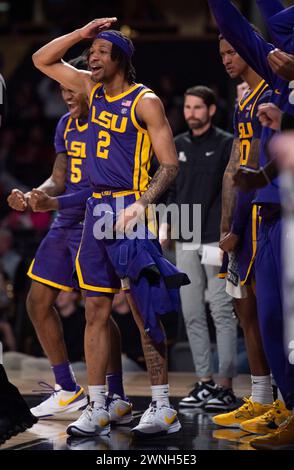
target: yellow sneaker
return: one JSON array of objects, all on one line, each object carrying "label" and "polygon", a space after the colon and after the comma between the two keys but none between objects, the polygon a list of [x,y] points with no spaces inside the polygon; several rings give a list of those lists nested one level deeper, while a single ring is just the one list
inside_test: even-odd
[{"label": "yellow sneaker", "polygon": [[245,431],[255,434],[271,434],[275,432],[284,421],[293,414],[287,409],[282,401],[276,400],[273,404],[270,410],[264,414],[255,418],[245,421],[240,424],[240,428]]},{"label": "yellow sneaker", "polygon": [[260,436],[255,438],[250,441],[250,445],[254,448],[260,450],[271,450],[294,449],[294,415],[291,415],[278,429],[272,434],[268,434],[265,436]]},{"label": "yellow sneaker", "polygon": [[262,415],[270,409],[272,405],[264,405],[257,402],[253,402],[251,397],[247,398],[243,398],[245,403],[237,409],[229,413],[220,414],[213,417],[212,421],[219,426],[235,428],[240,428],[240,424],[245,421],[256,417]]}]

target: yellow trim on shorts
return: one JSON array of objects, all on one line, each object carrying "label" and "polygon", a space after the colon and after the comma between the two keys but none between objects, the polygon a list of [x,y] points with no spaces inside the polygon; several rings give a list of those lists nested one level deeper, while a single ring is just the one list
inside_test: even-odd
[{"label": "yellow trim on shorts", "polygon": [[117,191],[112,192],[114,191],[108,190],[110,191],[105,191],[97,193],[95,192],[92,193],[92,197],[99,199],[100,199],[105,196],[120,197],[122,197],[130,195],[136,195],[138,194],[140,198],[141,193],[142,192],[133,190]]},{"label": "yellow trim on shorts", "polygon": [[222,279],[226,278],[227,274],[228,273],[218,273],[216,277],[220,279]]},{"label": "yellow trim on shorts", "polygon": [[75,263],[77,274],[78,279],[80,287],[87,290],[96,292],[113,293],[118,293],[120,290],[120,288],[114,288],[98,287],[87,284],[85,284],[83,278],[81,268],[79,263],[79,259],[78,259],[80,251],[80,246],[76,257]]},{"label": "yellow trim on shorts", "polygon": [[240,280],[241,287],[242,286],[244,286],[247,281],[248,277],[250,273],[255,260],[256,255],[257,243],[257,213],[258,207],[255,203],[252,208],[252,255],[248,269],[244,280]]},{"label": "yellow trim on shorts", "polygon": [[68,292],[72,292],[74,289],[71,287],[62,285],[49,280],[44,278],[42,278],[33,274],[32,271],[35,260],[34,258],[27,272],[28,277],[43,284],[48,285],[55,288]]}]

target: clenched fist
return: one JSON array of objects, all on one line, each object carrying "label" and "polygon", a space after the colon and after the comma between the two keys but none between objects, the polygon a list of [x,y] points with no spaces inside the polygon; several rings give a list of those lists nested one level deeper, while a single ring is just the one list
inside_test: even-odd
[{"label": "clenched fist", "polygon": [[18,211],[22,211],[22,212],[26,210],[28,206],[28,202],[27,202],[30,195],[30,193],[28,193],[24,194],[23,192],[18,189],[13,189],[10,195],[8,196],[7,201],[9,206],[13,209]]},{"label": "clenched fist", "polygon": [[53,197],[51,197],[48,195],[43,191],[37,189],[33,189],[30,194],[30,196],[28,202],[30,206],[34,212],[44,212],[58,210],[58,202],[57,198]]}]

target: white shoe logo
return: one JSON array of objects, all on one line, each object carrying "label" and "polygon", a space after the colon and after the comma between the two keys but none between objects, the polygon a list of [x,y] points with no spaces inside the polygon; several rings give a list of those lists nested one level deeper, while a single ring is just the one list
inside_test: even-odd
[{"label": "white shoe logo", "polygon": [[186,162],[187,160],[187,158],[184,152],[182,151],[180,151],[179,154],[179,161]]},{"label": "white shoe logo", "polygon": [[205,153],[205,157],[206,155],[207,157],[211,156],[216,152],[214,151],[209,151]]}]

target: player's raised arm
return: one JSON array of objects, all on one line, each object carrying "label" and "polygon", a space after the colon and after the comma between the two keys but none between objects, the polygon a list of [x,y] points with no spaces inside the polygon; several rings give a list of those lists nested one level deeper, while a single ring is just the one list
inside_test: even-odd
[{"label": "player's raised arm", "polygon": [[62,84],[65,87],[77,91],[85,91],[90,92],[94,84],[91,79],[91,72],[83,70],[79,70],[63,61],[62,59],[66,52],[74,45],[84,39],[89,39],[93,38],[100,32],[110,27],[116,20],[116,18],[104,18],[102,19],[95,19],[83,27],[63,36],[55,39],[44,46],[34,53],[32,57],[35,66],[46,75]]},{"label": "player's raised arm", "polygon": [[275,15],[281,11],[285,9],[282,3],[278,0],[256,0],[256,4],[257,4],[264,19],[269,18]]},{"label": "player's raised arm", "polygon": [[158,97],[152,93],[146,93],[138,103],[136,110],[139,118],[146,124],[154,152],[159,162],[160,166],[151,181],[149,187],[139,201],[146,206],[156,201],[168,188],[177,175],[179,166],[177,154],[171,129],[166,117],[163,105]]},{"label": "player's raised arm", "polygon": [[294,21],[294,7],[292,6],[286,9],[283,6],[279,1],[275,0],[256,0],[258,5],[267,27],[271,35],[274,44],[289,53],[293,53],[294,51],[293,29]]},{"label": "player's raised arm", "polygon": [[275,77],[267,62],[267,56],[270,51],[274,49],[273,45],[265,41],[260,35],[255,32],[249,22],[233,4],[230,0],[208,0],[208,3],[212,12],[216,19],[219,28],[224,38],[228,41],[251,68],[257,72],[260,76],[264,78],[269,85],[273,84],[275,81]]}]

